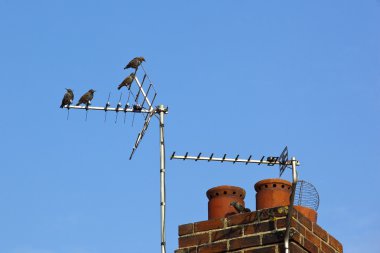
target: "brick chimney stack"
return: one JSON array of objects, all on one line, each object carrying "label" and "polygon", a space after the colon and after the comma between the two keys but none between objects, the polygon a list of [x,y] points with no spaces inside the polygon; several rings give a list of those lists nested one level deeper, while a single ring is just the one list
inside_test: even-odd
[{"label": "brick chimney stack", "polygon": [[[286,218],[288,211],[288,206],[278,206],[245,213],[233,214],[221,218],[217,218],[181,225],[179,227],[179,247],[174,253],[216,253],[220,252],[243,253],[285,253],[284,240],[286,225]],[[293,209],[291,224],[290,253],[342,253],[343,249],[342,244],[317,224],[298,211]]]}]

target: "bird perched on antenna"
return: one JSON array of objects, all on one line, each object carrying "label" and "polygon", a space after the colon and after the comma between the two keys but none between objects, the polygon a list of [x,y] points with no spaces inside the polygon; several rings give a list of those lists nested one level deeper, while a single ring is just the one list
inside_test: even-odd
[{"label": "bird perched on antenna", "polygon": [[137,70],[141,63],[146,61],[144,57],[136,57],[132,59],[124,68],[125,69],[132,68],[136,70]]},{"label": "bird perched on antenna", "polygon": [[129,90],[130,88],[130,87],[135,77],[135,75],[136,74],[132,73],[127,77],[126,77],[118,87],[118,91],[119,90],[124,86],[126,86]]},{"label": "bird perched on antenna", "polygon": [[65,93],[63,98],[62,101],[60,108],[62,108],[67,105],[68,107],[71,103],[72,104],[74,97],[73,91],[70,89],[66,88],[66,93]]},{"label": "bird perched on antenna", "polygon": [[91,99],[92,101],[95,90],[91,89],[87,92],[81,97],[76,105],[79,106],[80,104],[84,104],[87,105],[91,104]]},{"label": "bird perched on antenna", "polygon": [[248,208],[246,208],[241,204],[235,201],[231,202],[230,205],[234,207],[237,212],[240,213],[250,212],[252,211]]}]

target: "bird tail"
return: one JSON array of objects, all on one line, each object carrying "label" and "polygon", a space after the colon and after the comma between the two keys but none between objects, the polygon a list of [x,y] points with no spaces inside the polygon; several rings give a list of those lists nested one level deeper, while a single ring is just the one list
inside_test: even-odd
[{"label": "bird tail", "polygon": [[75,105],[78,106],[82,103],[79,102]]},{"label": "bird tail", "polygon": [[62,104],[61,103],[60,108],[63,108],[65,106]]},{"label": "bird tail", "polygon": [[121,89],[123,85],[121,83],[118,87],[118,91],[119,90]]}]

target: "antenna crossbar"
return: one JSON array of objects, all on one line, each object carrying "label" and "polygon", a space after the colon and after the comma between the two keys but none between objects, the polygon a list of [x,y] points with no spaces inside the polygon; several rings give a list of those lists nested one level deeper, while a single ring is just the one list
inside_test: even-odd
[{"label": "antenna crossbar", "polygon": [[[91,110],[107,111],[126,112],[136,112],[133,108],[129,108],[113,107],[105,106],[107,107],[91,106],[77,106],[71,105],[69,106],[65,105],[64,108],[70,109],[74,109]],[[146,109],[142,108],[141,111],[139,109],[139,113],[150,113],[152,112],[152,108],[150,109]]]},{"label": "antenna crossbar", "polygon": [[[247,159],[240,159],[238,154],[235,158],[227,158],[225,154],[222,158],[214,157],[213,154],[207,157],[208,156],[201,156],[201,152],[199,155],[195,156],[189,156],[188,153],[185,155],[176,155],[174,151],[170,159],[176,159],[187,160],[202,161],[206,161],[211,162],[209,161],[222,162],[243,163],[247,165],[249,163],[259,164],[264,164],[269,166],[273,166],[274,164],[283,165],[292,165],[292,161],[291,160],[287,161],[279,161],[281,160],[274,161],[270,161],[264,160],[265,156],[263,156],[260,160],[252,159],[252,155]],[[297,160],[297,166],[299,166],[299,162]]]}]

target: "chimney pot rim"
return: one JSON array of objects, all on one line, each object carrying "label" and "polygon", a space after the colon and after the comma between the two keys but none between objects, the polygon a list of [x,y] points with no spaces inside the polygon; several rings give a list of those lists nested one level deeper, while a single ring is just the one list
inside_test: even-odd
[{"label": "chimney pot rim", "polygon": [[259,190],[259,186],[267,184],[277,184],[281,185],[282,184],[288,186],[292,186],[292,183],[289,181],[279,178],[268,178],[270,179],[266,179],[258,181],[254,186],[254,188],[256,191],[257,193],[260,189]]},{"label": "chimney pot rim", "polygon": [[[220,191],[221,192],[227,191],[232,192],[236,195],[243,199],[245,198],[246,192],[243,188],[237,186],[225,185],[220,185],[222,186],[217,186],[209,189],[206,193],[206,195],[210,200],[210,196],[212,197],[215,193]],[[223,195],[222,193],[221,196]]]}]

